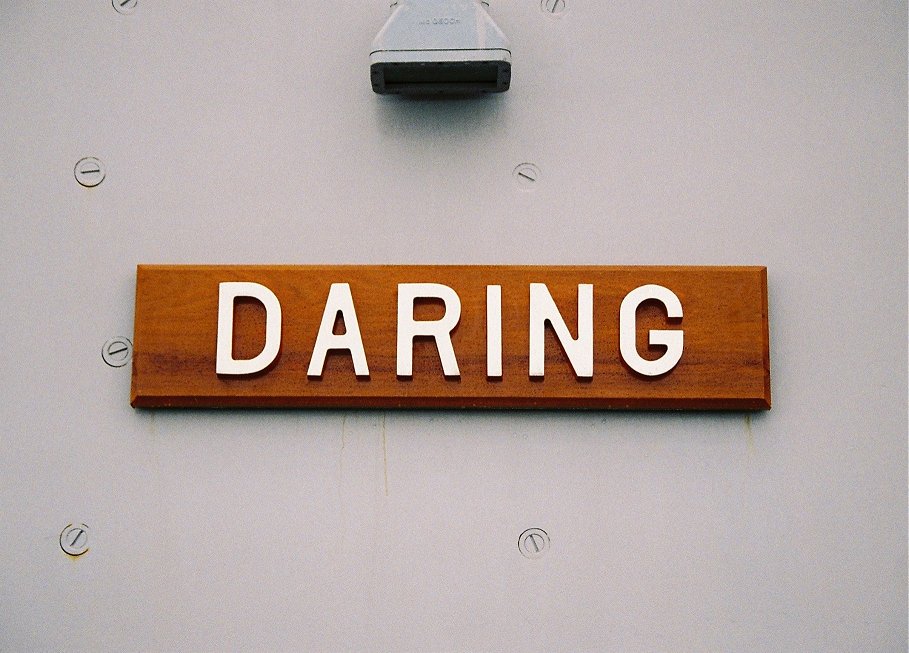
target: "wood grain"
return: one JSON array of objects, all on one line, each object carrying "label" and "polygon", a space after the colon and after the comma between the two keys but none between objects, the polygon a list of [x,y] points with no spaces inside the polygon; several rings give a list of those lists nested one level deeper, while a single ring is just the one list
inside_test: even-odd
[{"label": "wood grain", "polygon": [[[770,370],[766,267],[544,267],[518,266],[141,266],[137,268],[136,300],[131,404],[136,407],[578,408],[595,409],[703,409],[750,410],[770,408]],[[250,281],[266,285],[280,300],[283,314],[282,343],[277,360],[266,370],[251,377],[219,377],[215,372],[219,282]],[[415,341],[413,377],[400,379],[396,374],[397,287],[399,283],[440,283],[454,288],[462,301],[462,315],[452,337],[461,377],[445,378],[433,341]],[[594,378],[578,380],[552,329],[547,328],[544,379],[529,377],[529,283],[546,283],[572,334],[577,335],[577,286],[594,284]],[[678,324],[669,324],[661,307],[644,305],[638,311],[638,349],[643,357],[657,358],[661,351],[647,352],[646,334],[649,329],[684,329],[685,347],[680,363],[666,375],[649,379],[630,370],[619,354],[619,306],[627,293],[644,284],[661,284],[674,292],[682,302],[685,317]],[[307,378],[307,370],[331,283],[350,283],[371,376],[357,378],[348,352],[330,352],[321,378]],[[502,285],[503,377],[491,380],[486,374],[486,285]],[[256,301],[236,303],[234,349],[236,358],[252,357],[261,350],[264,336],[264,309]],[[429,304],[416,309],[419,319],[437,319],[442,308]]]}]

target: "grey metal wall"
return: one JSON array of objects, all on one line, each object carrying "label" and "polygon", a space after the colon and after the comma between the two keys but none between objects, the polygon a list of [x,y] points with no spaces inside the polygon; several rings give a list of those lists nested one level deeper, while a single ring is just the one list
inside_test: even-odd
[{"label": "grey metal wall", "polygon": [[[119,15],[108,1],[3,3],[0,7],[0,306],[0,425],[0,650],[360,650],[877,651],[906,649],[907,421],[906,2],[592,2],[569,0],[561,17],[546,16],[536,0],[492,3],[491,11],[513,43],[514,87],[504,95],[473,100],[410,101],[373,95],[366,70],[369,43],[387,16],[388,1],[229,3],[140,0],[133,15]],[[136,412],[128,406],[129,368],[110,368],[99,355],[108,337],[131,334],[136,263],[762,264],[769,267],[774,409],[762,414],[403,412]],[[59,534],[71,522],[89,525],[90,551],[77,559],[60,551]],[[542,558],[526,559],[517,549],[518,534],[533,526],[548,531],[552,546]],[[85,155],[102,159],[108,176],[93,190],[76,184],[72,167]],[[535,163],[542,176],[529,190],[517,185],[511,171],[521,162]]]}]

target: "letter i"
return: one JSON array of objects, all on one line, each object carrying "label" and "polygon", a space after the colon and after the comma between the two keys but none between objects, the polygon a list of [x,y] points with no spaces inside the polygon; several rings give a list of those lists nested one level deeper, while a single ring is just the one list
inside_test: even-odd
[{"label": "letter i", "polygon": [[502,378],[502,345],[501,286],[497,285],[487,286],[487,378]]}]

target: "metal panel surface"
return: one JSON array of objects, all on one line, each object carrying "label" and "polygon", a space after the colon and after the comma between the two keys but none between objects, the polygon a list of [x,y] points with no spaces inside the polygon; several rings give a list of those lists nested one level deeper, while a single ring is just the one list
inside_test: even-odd
[{"label": "metal panel surface", "polygon": [[[0,399],[0,650],[736,650],[906,650],[907,435],[906,2],[565,2],[565,13],[545,13],[537,0],[490,3],[490,12],[512,43],[512,83],[507,93],[472,99],[419,100],[374,95],[369,80],[368,47],[387,16],[389,2],[197,3],[140,0],[130,15],[97,0],[67,3],[4,2],[0,8],[0,189],[2,297]],[[130,368],[106,366],[100,352],[109,338],[131,334],[137,262],[188,264],[761,265],[768,269],[774,384],[774,410],[758,414],[307,411],[134,411],[129,405]],[[61,551],[59,534],[71,523],[89,526],[90,550],[77,558]],[[75,162],[90,155],[103,162],[107,176],[93,189],[76,183]],[[522,556],[518,537],[529,527],[545,530],[551,546],[539,557]],[[535,182],[513,174],[528,163]]]}]

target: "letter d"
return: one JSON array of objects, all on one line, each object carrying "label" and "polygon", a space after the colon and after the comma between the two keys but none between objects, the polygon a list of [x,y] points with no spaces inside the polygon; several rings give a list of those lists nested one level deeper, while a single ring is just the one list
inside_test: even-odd
[{"label": "letter d", "polygon": [[[220,375],[247,375],[256,373],[265,369],[276,359],[281,343],[281,309],[279,301],[273,292],[261,284],[250,282],[224,282],[219,284],[218,327],[217,334],[216,373]],[[233,356],[234,305],[237,297],[250,297],[258,300],[264,305],[266,312],[266,335],[263,350],[252,359],[235,360]]]}]

